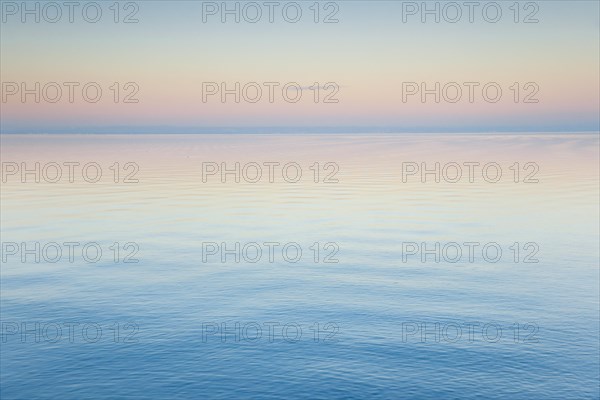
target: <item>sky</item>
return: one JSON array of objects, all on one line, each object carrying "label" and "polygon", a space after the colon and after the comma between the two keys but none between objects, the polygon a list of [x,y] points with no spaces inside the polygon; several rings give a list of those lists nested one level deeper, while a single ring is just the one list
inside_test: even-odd
[{"label": "sky", "polygon": [[599,131],[600,11],[598,1],[476,2],[430,2],[374,1],[220,2],[147,0],[134,2],[77,2],[71,11],[63,2],[3,1],[0,33],[1,133],[73,132],[108,133],[241,131],[267,129],[342,131],[455,132]]}]

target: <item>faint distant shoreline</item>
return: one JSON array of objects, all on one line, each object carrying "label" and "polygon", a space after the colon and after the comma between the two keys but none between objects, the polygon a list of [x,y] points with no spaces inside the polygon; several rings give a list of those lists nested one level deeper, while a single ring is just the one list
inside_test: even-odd
[{"label": "faint distant shoreline", "polygon": [[423,135],[552,135],[591,134],[596,135],[600,134],[600,130],[474,130],[421,130],[415,129],[409,130],[396,128],[358,127],[318,127],[310,128],[302,127],[297,128],[275,127],[220,127],[198,128],[162,127],[108,127],[106,128],[68,129],[22,129],[0,130],[0,135],[21,135],[25,134],[40,135],[143,135],[184,134],[189,135],[216,134],[293,135],[337,135],[360,134]]}]

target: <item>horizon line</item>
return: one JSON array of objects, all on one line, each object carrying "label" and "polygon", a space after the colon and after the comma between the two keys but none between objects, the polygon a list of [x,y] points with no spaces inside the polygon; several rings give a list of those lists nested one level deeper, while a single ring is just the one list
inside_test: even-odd
[{"label": "horizon line", "polygon": [[272,126],[205,127],[143,126],[126,127],[120,126],[84,128],[75,127],[64,129],[0,129],[0,135],[33,134],[48,135],[57,134],[103,135],[112,134],[116,135],[155,134],[355,134],[359,133],[370,134],[596,134],[600,133],[600,126],[595,129],[567,129],[563,128],[551,129],[456,129],[441,130],[437,129],[387,127],[347,126],[320,126],[306,127]]}]

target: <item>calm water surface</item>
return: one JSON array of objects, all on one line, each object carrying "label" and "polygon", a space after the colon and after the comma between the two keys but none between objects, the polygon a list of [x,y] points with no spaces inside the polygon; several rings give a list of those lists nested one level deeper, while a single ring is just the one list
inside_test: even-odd
[{"label": "calm water surface", "polygon": [[[597,134],[533,135],[3,135],[1,162],[33,163],[96,162],[103,171],[97,184],[84,181],[78,168],[71,184],[65,174],[58,183],[22,181],[19,174],[6,176],[1,192],[3,258],[1,273],[2,354],[0,371],[2,399],[183,398],[433,398],[590,399],[599,397],[599,138]],[[35,254],[13,255],[9,243],[25,243],[30,249],[58,242],[64,255],[55,263],[53,247],[35,263]],[[242,169],[239,184],[233,174],[203,176],[203,163]],[[435,174],[402,176],[408,165],[433,169],[440,162],[440,183],[435,183]],[[294,184],[283,179],[280,166],[295,162],[303,173]],[[103,252],[95,264],[82,258],[81,247],[94,242]],[[471,183],[463,163],[479,162]],[[70,263],[64,242],[79,242]],[[501,176],[491,167],[484,178],[480,166],[490,163],[500,166]],[[462,165],[463,178],[452,184],[456,171],[451,163]],[[263,178],[252,184],[257,171],[250,162],[262,165]],[[269,183],[267,162],[279,162]],[[279,242],[271,260],[265,243]],[[470,260],[465,243],[479,242]],[[288,169],[286,179],[295,180],[295,169]],[[138,183],[122,182],[131,172]],[[293,242],[285,258],[281,247]],[[117,184],[114,175],[114,162],[119,162]],[[485,255],[481,249],[492,242]]]}]

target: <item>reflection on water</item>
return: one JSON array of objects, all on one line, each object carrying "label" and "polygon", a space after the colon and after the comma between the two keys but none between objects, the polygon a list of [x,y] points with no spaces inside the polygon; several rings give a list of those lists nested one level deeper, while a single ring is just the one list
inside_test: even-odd
[{"label": "reflection on water", "polygon": [[[192,397],[265,398],[299,397],[316,398],[593,398],[598,396],[599,196],[598,134],[521,135],[2,135],[3,181],[1,195],[3,257],[2,270],[2,398],[188,398]],[[22,162],[31,170],[40,162],[40,184],[32,171],[21,182]],[[85,178],[94,180],[96,171],[103,171],[97,183],[86,182],[80,169],[91,162]],[[56,177],[52,162],[61,165],[62,178],[50,183]],[[75,162],[71,182],[64,162]],[[235,162],[241,166],[236,184]]]}]

